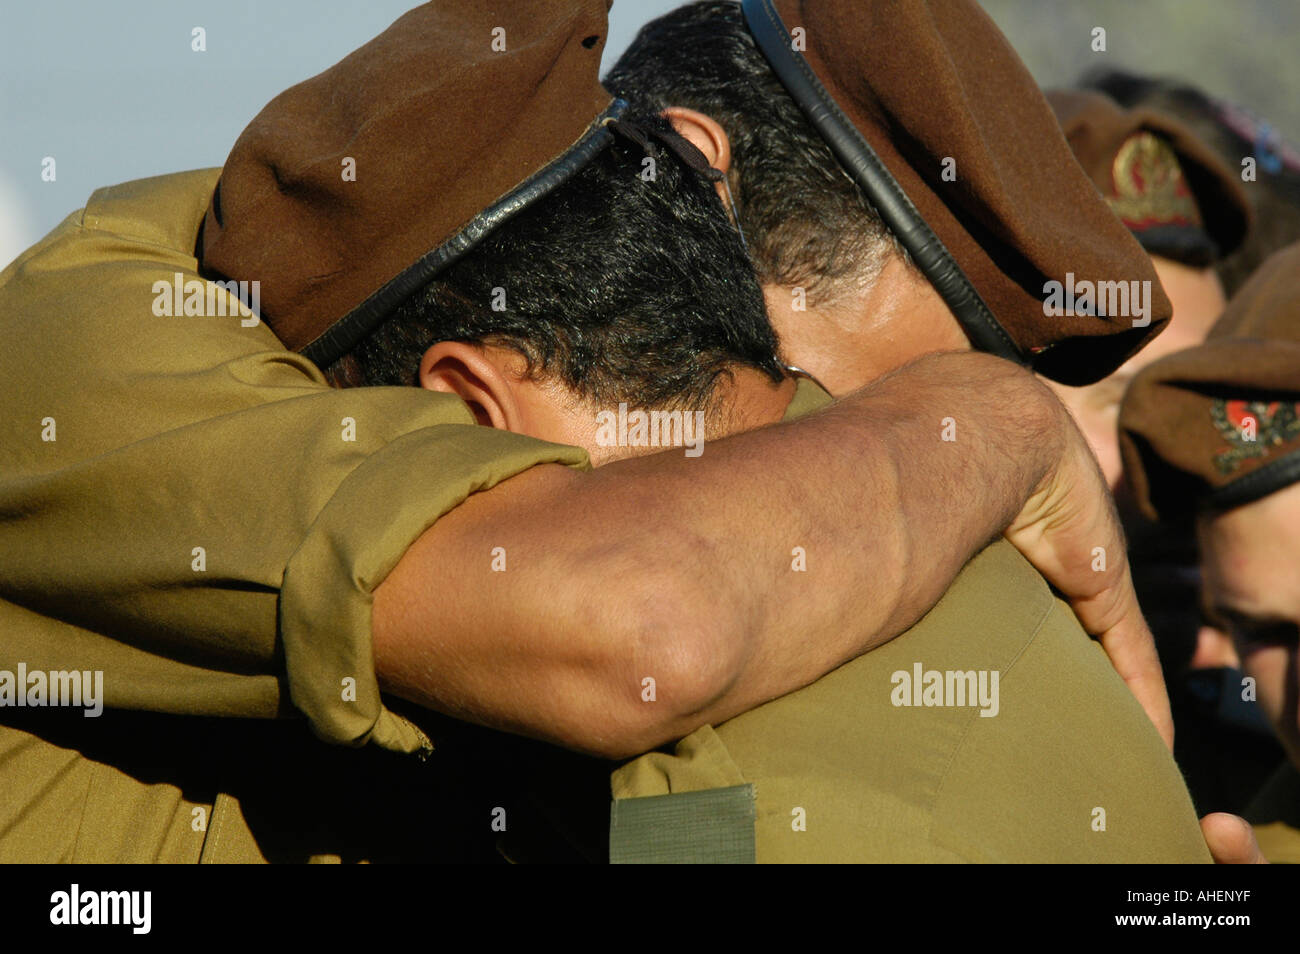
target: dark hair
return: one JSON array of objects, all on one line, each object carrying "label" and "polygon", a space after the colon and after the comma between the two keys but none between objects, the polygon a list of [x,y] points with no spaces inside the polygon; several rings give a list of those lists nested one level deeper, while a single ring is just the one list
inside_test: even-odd
[{"label": "dark hair", "polygon": [[694,109],[715,119],[729,135],[732,162],[729,183],[754,266],[762,283],[803,287],[810,300],[832,300],[849,287],[860,288],[872,281],[893,253],[908,261],[894,237],[769,68],[744,23],[737,3],[711,1],[688,4],[646,25],[603,80],[607,90],[654,111],[673,105]]},{"label": "dark hair", "polygon": [[[511,218],[474,249],[400,306],[392,316],[325,372],[336,386],[416,384],[421,356],[434,342],[453,341],[510,346],[526,359],[531,374],[552,377],[584,397],[603,404],[625,401],[644,407],[702,407],[712,405],[717,378],[737,364],[757,368],[777,382],[782,376],[762,294],[738,235],[712,185],[667,149],[652,145],[652,156],[630,139],[615,134],[614,142],[556,191]],[[660,116],[627,116],[644,128],[672,131]]]},{"label": "dark hair", "polygon": [[1242,183],[1255,212],[1255,222],[1241,248],[1214,265],[1229,298],[1271,254],[1300,240],[1300,153],[1282,139],[1269,125],[1241,108],[1214,98],[1197,88],[1181,81],[1149,77],[1117,70],[1095,70],[1085,74],[1079,86],[1104,92],[1126,108],[1146,107],[1179,119],[1226,162],[1229,169],[1240,170],[1243,157],[1252,156],[1256,159],[1256,181]]}]

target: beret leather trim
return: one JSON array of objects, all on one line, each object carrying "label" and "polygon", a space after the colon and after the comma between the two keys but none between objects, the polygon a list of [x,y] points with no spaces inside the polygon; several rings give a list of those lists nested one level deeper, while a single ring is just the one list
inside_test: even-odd
[{"label": "beret leather trim", "polygon": [[1203,498],[1202,507],[1215,510],[1226,510],[1252,503],[1300,480],[1300,450],[1268,463],[1229,483],[1211,491]]},{"label": "beret leather trim", "polygon": [[957,262],[924,219],[891,173],[826,90],[801,55],[793,47],[791,38],[770,0],[742,0],[742,10],[747,27],[772,70],[814,127],[954,314],[977,349],[1026,365],[1026,356],[998,322]]},{"label": "beret leather trim", "polygon": [[438,274],[470,252],[493,231],[521,211],[554,191],[584,167],[613,140],[607,125],[621,115],[629,105],[625,100],[615,99],[590,125],[581,138],[562,154],[477,215],[444,242],[424,255],[368,297],[299,351],[322,368],[346,354],[363,338],[391,315],[398,306]]}]

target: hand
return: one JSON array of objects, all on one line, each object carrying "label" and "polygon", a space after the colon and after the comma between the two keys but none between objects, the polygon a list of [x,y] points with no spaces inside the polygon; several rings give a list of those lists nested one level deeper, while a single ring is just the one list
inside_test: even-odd
[{"label": "hand", "polygon": [[1260,850],[1252,828],[1246,820],[1238,816],[1226,813],[1212,813],[1202,818],[1200,822],[1202,831],[1211,854],[1216,864],[1268,864]]},{"label": "hand", "polygon": [[1065,432],[1064,451],[1058,465],[1047,473],[1004,535],[1063,594],[1086,630],[1100,641],[1112,664],[1142,706],[1171,751],[1174,731],[1170,705],[1154,641],[1140,610],[1129,571],[1124,537],[1111,497],[1092,452],[1064,408],[1060,414]]}]

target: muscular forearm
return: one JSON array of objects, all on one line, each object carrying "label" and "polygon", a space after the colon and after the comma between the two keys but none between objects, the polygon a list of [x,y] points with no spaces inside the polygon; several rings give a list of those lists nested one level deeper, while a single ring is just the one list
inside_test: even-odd
[{"label": "muscular forearm", "polygon": [[[1004,362],[972,353],[929,356],[827,409],[801,419],[710,443],[698,459],[670,453],[616,462],[588,475],[542,466],[471,498],[423,536],[375,594],[376,667],[386,688],[453,715],[609,756],[636,753],[801,686],[907,628],[935,602],[965,562],[1008,523],[1060,453],[1062,410],[1028,374]],[[503,547],[508,568],[494,573],[489,554]]]},{"label": "muscular forearm", "polygon": [[933,606],[968,560],[1006,527],[1061,454],[1067,420],[1055,399],[1021,369],[985,355],[963,354],[930,355],[815,415],[711,444],[697,463],[654,457],[604,469],[578,496],[592,495],[587,518],[614,521],[616,514],[640,508],[655,528],[635,545],[655,550],[701,583],[683,619],[708,619],[727,662],[711,685],[717,692],[688,716],[688,723],[717,722],[811,682],[831,669],[903,632]]}]

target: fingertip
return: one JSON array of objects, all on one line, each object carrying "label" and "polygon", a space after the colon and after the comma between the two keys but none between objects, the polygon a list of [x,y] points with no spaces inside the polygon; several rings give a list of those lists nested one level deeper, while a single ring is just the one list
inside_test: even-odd
[{"label": "fingertip", "polygon": [[1202,831],[1214,861],[1219,864],[1265,863],[1251,825],[1242,817],[1227,812],[1213,812],[1201,818]]}]

